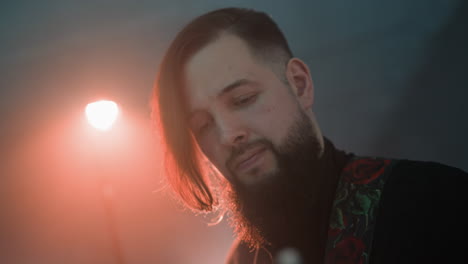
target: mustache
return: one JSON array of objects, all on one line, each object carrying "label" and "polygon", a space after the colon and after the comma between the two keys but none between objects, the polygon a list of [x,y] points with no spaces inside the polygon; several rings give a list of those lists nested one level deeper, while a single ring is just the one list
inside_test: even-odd
[{"label": "mustache", "polygon": [[232,148],[231,153],[228,158],[225,165],[232,173],[233,169],[234,162],[239,156],[244,154],[247,151],[253,148],[255,148],[259,146],[264,146],[270,149],[272,149],[272,143],[269,141],[265,139],[257,139],[257,140],[237,146]]}]

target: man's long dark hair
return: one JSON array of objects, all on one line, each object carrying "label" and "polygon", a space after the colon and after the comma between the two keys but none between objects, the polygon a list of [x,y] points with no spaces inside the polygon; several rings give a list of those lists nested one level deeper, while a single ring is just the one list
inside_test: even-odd
[{"label": "man's long dark hair", "polygon": [[186,205],[191,209],[208,212],[213,210],[219,202],[207,174],[215,172],[204,166],[203,157],[187,125],[186,104],[183,94],[185,64],[198,51],[224,34],[234,35],[245,41],[253,56],[267,64],[277,63],[281,60],[284,65],[293,56],[284,36],[276,24],[267,14],[249,9],[237,8],[224,8],[207,13],[195,19],[179,32],[167,51],[161,63],[154,90],[152,102],[153,118],[157,129],[161,136],[164,149],[165,165],[168,182]]}]

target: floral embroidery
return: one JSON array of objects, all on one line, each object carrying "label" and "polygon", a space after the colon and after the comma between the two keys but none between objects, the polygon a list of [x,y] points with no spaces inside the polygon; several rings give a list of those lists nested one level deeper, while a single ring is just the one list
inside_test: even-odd
[{"label": "floral embroidery", "polygon": [[336,244],[336,246],[329,251],[326,264],[345,264],[350,263],[363,264],[363,254],[366,247],[363,242],[358,238],[353,236],[349,236],[344,238]]},{"label": "floral embroidery", "polygon": [[342,173],[337,189],[330,219],[325,264],[366,264],[370,254],[376,215],[387,173],[393,161],[387,159],[371,158],[354,158],[351,162],[347,164]]}]

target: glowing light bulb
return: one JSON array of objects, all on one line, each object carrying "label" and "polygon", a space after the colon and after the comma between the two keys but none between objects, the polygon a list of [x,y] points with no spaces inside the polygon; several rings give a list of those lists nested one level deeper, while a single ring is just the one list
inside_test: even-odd
[{"label": "glowing light bulb", "polygon": [[99,130],[105,131],[110,129],[117,118],[119,111],[117,104],[115,102],[106,100],[102,100],[91,103],[89,103],[86,107],[85,111],[88,122],[94,127]]}]

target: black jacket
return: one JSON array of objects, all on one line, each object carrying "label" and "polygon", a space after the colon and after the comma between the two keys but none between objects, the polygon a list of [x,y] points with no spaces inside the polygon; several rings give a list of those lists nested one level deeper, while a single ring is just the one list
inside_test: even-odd
[{"label": "black jacket", "polygon": [[[401,160],[394,165],[390,174],[385,182],[377,213],[371,252],[367,259],[369,264],[422,263],[468,263],[468,223],[465,212],[468,208],[468,174],[462,170],[444,165],[439,163]],[[274,263],[275,252],[270,252],[264,249],[252,251],[242,242],[237,241],[233,246],[226,263],[232,264],[265,263]],[[338,264],[365,264],[358,260],[345,258]]]}]

